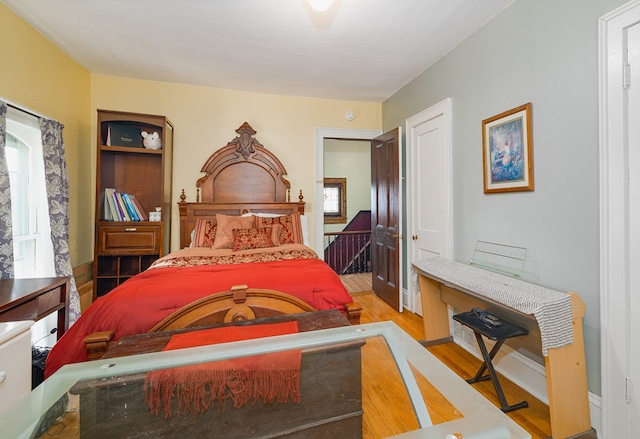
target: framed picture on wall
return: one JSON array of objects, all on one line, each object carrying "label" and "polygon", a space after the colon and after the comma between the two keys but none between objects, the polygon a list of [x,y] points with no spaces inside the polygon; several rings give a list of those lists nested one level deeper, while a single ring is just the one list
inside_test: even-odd
[{"label": "framed picture on wall", "polygon": [[484,193],[493,193],[523,191],[534,191],[532,140],[531,103],[527,103],[482,121]]}]

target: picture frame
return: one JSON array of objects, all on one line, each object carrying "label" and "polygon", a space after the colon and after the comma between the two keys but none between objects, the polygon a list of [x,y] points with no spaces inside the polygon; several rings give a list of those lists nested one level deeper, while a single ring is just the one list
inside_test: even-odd
[{"label": "picture frame", "polygon": [[524,191],[533,191],[534,187],[532,127],[531,103],[529,102],[482,121],[483,172],[484,188],[484,194]]}]

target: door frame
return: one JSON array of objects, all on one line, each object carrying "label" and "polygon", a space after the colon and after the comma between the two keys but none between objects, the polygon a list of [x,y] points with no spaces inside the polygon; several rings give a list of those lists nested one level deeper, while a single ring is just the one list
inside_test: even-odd
[{"label": "door frame", "polygon": [[627,405],[627,384],[625,378],[629,376],[629,368],[639,365],[629,365],[629,352],[631,341],[628,329],[630,324],[628,310],[629,297],[628,284],[630,269],[627,257],[629,237],[627,166],[625,158],[629,146],[626,142],[625,94],[622,71],[623,61],[624,29],[640,21],[640,0],[634,0],[601,17],[599,21],[599,124],[600,138],[599,143],[600,159],[600,317],[601,363],[602,423],[601,437],[631,438]]},{"label": "door frame", "polygon": [[324,140],[329,139],[352,140],[371,140],[383,133],[383,130],[368,130],[350,129],[328,128],[315,128],[315,135],[316,162],[315,179],[315,195],[314,199],[315,209],[314,219],[315,231],[315,250],[319,257],[324,258],[323,238],[324,234],[324,218],[323,209],[320,208],[323,204],[324,172]]},{"label": "door frame", "polygon": [[[443,202],[441,206],[443,213],[443,250],[440,256],[447,259],[452,259],[453,239],[452,156],[452,98],[446,98],[440,102],[406,119],[406,163],[413,163],[414,147],[412,141],[416,128],[430,120],[440,116],[444,117],[443,140],[444,151],[442,157],[441,169],[443,170],[441,183],[446,192],[443,196]],[[419,203],[412,202],[419,192],[418,188],[414,188],[417,180],[409,168],[405,171],[407,195],[406,211],[407,221],[407,256],[405,269],[408,277],[412,276],[412,256],[415,251],[415,242],[408,237],[412,235],[416,225],[413,222],[415,213],[414,209]],[[420,290],[417,285],[417,279],[408,279],[408,303],[405,304],[410,311],[422,315]]]}]

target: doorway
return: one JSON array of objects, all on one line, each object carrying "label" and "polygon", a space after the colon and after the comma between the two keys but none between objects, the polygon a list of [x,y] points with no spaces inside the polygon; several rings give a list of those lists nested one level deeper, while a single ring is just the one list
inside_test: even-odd
[{"label": "doorway", "polygon": [[315,250],[318,255],[324,255],[324,213],[323,208],[324,202],[323,198],[324,190],[324,170],[325,140],[365,140],[370,141],[382,133],[382,131],[374,130],[330,129],[332,128],[316,128],[316,138],[315,142],[316,154],[316,186],[314,203],[315,207],[314,220]]},{"label": "doorway", "polygon": [[601,257],[600,263],[602,396],[602,437],[630,438],[636,436],[640,426],[640,348],[632,338],[640,329],[640,276],[634,268],[640,263],[640,173],[640,129],[635,122],[640,118],[640,95],[636,86],[640,84],[640,0],[628,3],[600,18],[599,26],[600,76],[600,195],[600,227]]},{"label": "doorway", "polygon": [[452,191],[451,158],[452,154],[451,135],[451,99],[446,99],[406,120],[407,168],[407,269],[408,277],[414,277],[408,285],[407,309],[422,315],[421,299],[416,277],[411,266],[412,262],[434,256],[450,259],[453,245],[452,226]]}]

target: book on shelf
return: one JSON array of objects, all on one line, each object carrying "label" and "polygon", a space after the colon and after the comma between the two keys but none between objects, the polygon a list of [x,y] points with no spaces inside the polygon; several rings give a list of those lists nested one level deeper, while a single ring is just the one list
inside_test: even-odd
[{"label": "book on shelf", "polygon": [[124,193],[122,194],[121,194],[128,214],[132,221],[140,221],[140,217],[138,216],[134,207],[130,199],[130,198],[129,194]]},{"label": "book on shelf", "polygon": [[141,204],[135,195],[130,194],[129,197],[131,200],[141,221],[146,221],[148,220],[148,216],[144,209],[143,209]]},{"label": "book on shelf", "polygon": [[105,199],[108,203],[109,209],[110,214],[108,216],[105,211],[105,218],[111,217],[111,220],[116,221],[122,221],[122,218],[116,203],[117,203],[115,195],[116,191],[112,188],[105,188]]},{"label": "book on shelf", "polygon": [[106,221],[118,221],[122,222],[129,221],[148,221],[148,215],[142,207],[138,199],[133,195],[125,193],[121,193],[112,188],[105,188],[104,192],[105,202],[105,213],[104,217]]},{"label": "book on shelf", "polygon": [[123,221],[131,221],[131,219],[127,211],[125,203],[121,193],[116,191],[115,195],[117,200],[119,210],[121,213],[122,218],[124,218]]},{"label": "book on shelf", "polygon": [[103,209],[104,213],[103,218],[107,221],[114,221],[114,220],[111,209],[109,203],[109,196],[107,192],[108,189],[105,189],[104,196],[103,195],[104,201],[104,205]]}]

